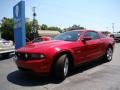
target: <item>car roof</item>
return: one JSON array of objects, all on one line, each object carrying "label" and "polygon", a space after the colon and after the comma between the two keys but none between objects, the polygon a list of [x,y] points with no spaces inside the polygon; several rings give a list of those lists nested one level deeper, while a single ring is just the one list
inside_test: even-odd
[{"label": "car roof", "polygon": [[91,30],[83,29],[81,30],[71,30],[74,31],[79,31],[83,32],[90,31],[98,32],[99,31]]}]

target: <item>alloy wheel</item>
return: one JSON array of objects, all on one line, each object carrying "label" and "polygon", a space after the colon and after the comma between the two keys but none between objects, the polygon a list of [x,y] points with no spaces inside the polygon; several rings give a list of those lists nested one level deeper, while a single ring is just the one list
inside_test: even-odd
[{"label": "alloy wheel", "polygon": [[107,53],[107,57],[108,61],[111,61],[113,52],[112,49],[113,48],[108,48]]},{"label": "alloy wheel", "polygon": [[67,76],[69,64],[69,61],[67,57],[66,57],[64,65],[64,76]]}]

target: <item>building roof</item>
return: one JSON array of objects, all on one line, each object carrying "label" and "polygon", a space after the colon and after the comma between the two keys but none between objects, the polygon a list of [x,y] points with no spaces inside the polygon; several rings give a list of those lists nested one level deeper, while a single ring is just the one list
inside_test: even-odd
[{"label": "building roof", "polygon": [[39,35],[42,36],[55,36],[61,33],[58,31],[46,30],[38,30]]}]

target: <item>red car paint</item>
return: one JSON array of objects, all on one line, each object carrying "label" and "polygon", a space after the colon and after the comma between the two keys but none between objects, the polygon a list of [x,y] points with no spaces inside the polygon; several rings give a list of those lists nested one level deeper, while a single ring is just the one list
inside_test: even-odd
[{"label": "red car paint", "polygon": [[[104,37],[102,34],[102,33],[90,30],[76,30],[71,32],[77,32],[75,31],[81,32],[80,36],[79,37],[76,41],[72,41],[56,40],[52,40],[43,42],[33,43],[29,45],[27,45],[21,48],[16,51],[18,53],[22,53],[21,57],[22,57],[26,54],[40,54],[44,55],[44,58],[40,59],[30,59],[29,61],[29,57],[27,60],[22,60],[22,58],[18,58],[15,62],[18,67],[23,68],[29,70],[31,70],[38,73],[45,74],[50,74],[52,66],[54,63],[54,59],[58,54],[63,52],[67,52],[71,54],[73,58],[73,63],[75,66],[80,64],[83,63],[88,62],[92,60],[94,60],[104,55],[108,46],[108,45],[112,45],[114,47],[115,42],[114,41],[112,38],[108,37]],[[94,40],[89,40],[85,42],[81,40],[85,37],[85,33],[87,32],[95,32],[99,34],[99,38]]]}]

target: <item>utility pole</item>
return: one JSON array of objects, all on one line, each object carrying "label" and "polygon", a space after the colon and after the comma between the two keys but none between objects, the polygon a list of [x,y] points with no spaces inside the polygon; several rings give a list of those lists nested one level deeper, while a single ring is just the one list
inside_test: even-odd
[{"label": "utility pole", "polygon": [[112,24],[113,34],[114,32],[114,27],[115,23],[112,23]]},{"label": "utility pole", "polygon": [[0,24],[0,40],[1,38],[1,22]]},{"label": "utility pole", "polygon": [[37,8],[35,7],[32,8],[33,14],[33,20],[32,31],[34,40],[36,37],[37,39],[37,32],[35,22],[36,18],[35,20],[36,14],[35,9]]}]

